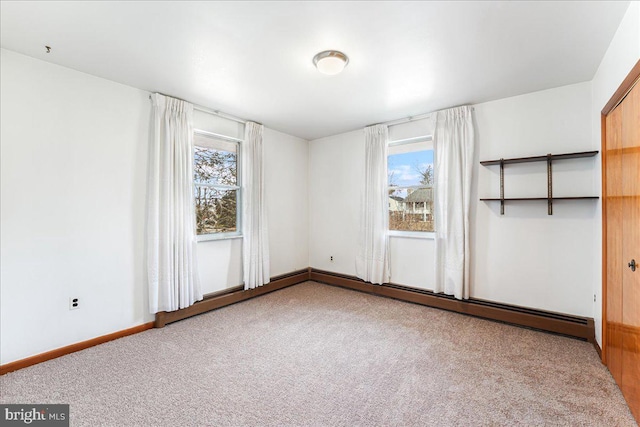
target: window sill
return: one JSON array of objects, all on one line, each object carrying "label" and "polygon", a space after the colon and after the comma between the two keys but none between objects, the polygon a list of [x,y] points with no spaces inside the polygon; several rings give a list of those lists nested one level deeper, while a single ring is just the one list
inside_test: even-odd
[{"label": "window sill", "polygon": [[228,240],[235,239],[240,239],[243,237],[241,234],[231,233],[222,233],[220,234],[198,235],[196,237],[198,243],[208,241]]},{"label": "window sill", "polygon": [[389,237],[412,238],[430,240],[435,240],[435,232],[404,231],[396,230],[389,230],[388,233]]}]

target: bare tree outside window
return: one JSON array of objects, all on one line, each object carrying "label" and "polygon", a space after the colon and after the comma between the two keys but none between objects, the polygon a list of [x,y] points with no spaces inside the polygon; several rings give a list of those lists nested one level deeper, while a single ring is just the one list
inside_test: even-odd
[{"label": "bare tree outside window", "polygon": [[197,235],[202,235],[218,233],[228,233],[238,231],[238,193],[239,189],[237,175],[238,168],[237,143],[222,141],[198,135],[194,140],[195,144],[194,151],[194,191],[197,231]]},{"label": "bare tree outside window", "polygon": [[420,165],[414,164],[415,170],[419,173],[421,177],[420,179],[420,183],[427,186],[433,186],[433,165],[431,164],[425,165],[421,167]]}]

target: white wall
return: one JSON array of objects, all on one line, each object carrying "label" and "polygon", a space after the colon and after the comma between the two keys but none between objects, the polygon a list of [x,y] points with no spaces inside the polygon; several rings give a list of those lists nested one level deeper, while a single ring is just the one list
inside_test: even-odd
[{"label": "white wall", "polygon": [[[434,286],[435,276],[435,265],[433,261],[435,258],[435,246],[434,241],[431,237],[426,239],[395,236],[390,236],[390,250],[391,282],[422,289],[432,290]],[[417,254],[421,254],[419,259],[415,259]]]},{"label": "white wall", "polygon": [[[144,252],[147,158],[150,103],[146,92],[1,49],[1,92],[1,177],[0,360],[2,364],[151,321],[153,316],[148,314]],[[307,141],[265,128],[265,173],[270,230],[271,268],[272,276],[308,267]],[[241,284],[241,239],[198,243],[198,256],[200,276],[205,294]],[[227,120],[196,114],[196,125],[232,136],[242,134],[242,126]],[[81,309],[69,311],[69,297],[80,297]]]},{"label": "white wall", "polygon": [[[265,128],[263,136],[265,163],[265,185],[269,234],[270,263],[271,277],[306,268],[309,264],[308,249],[308,199],[307,195],[308,173],[308,144],[306,140]],[[204,294],[215,292],[237,286],[242,284],[242,238],[202,241],[198,243],[198,264],[202,289]],[[243,137],[244,128],[242,124],[200,112],[196,112],[193,125],[198,129],[239,138]]]},{"label": "white wall", "polygon": [[[148,93],[11,52],[3,49],[1,53],[1,137],[1,193],[0,362],[4,363],[144,323],[153,319],[146,309],[147,297],[143,264],[147,149],[150,108]],[[81,309],[69,311],[69,297],[79,297]]]},{"label": "white wall", "polygon": [[[391,282],[422,289],[433,289],[435,278],[435,265],[432,261],[435,257],[435,245],[432,236],[428,238],[418,238],[399,236],[390,236],[389,240],[391,275]],[[433,134],[433,122],[431,117],[389,127],[389,140],[394,141]],[[415,254],[421,254],[422,259],[431,260],[428,262],[423,262],[415,259]]]},{"label": "white wall", "polygon": [[[475,202],[472,231],[472,297],[546,310],[591,317],[596,258],[595,236],[597,227],[597,203],[593,201],[559,201],[554,203],[552,216],[548,216],[546,202],[515,202],[505,204],[505,215],[500,215],[498,202]],[[477,160],[483,160],[592,150],[590,118],[591,92],[589,83],[582,83],[476,105],[475,114],[477,133]],[[553,163],[553,196],[593,196],[599,194],[594,179],[598,157],[560,161]],[[505,197],[546,197],[546,162],[505,165]],[[477,163],[477,195],[472,198],[499,197],[499,166],[483,167]]]},{"label": "white wall", "polygon": [[[358,249],[359,217],[359,210],[364,182],[364,130],[355,131],[316,140],[310,142],[309,184],[310,238],[309,258],[311,267],[318,269],[355,276],[355,258]],[[431,261],[434,249],[433,240],[401,237],[390,237],[391,261],[391,282],[426,289],[432,289],[434,269]],[[390,129],[390,139],[400,139],[430,134],[431,130],[425,121],[420,121]],[[430,261],[416,257],[416,254],[421,254]]]},{"label": "white wall", "polygon": [[[591,115],[592,131],[592,148],[600,150],[601,145],[601,130],[600,121],[601,111],[630,71],[640,58],[640,3],[632,1],[592,81],[592,111]],[[599,279],[593,289],[597,297],[594,303],[594,316],[596,327],[596,339],[602,347],[602,283]],[[598,220],[598,232],[596,236],[597,260],[601,259],[602,240],[601,231],[601,220]],[[596,178],[599,194],[601,193],[601,166],[599,163]],[[601,264],[597,262],[596,276],[600,279],[602,273]],[[602,211],[599,205],[598,214]]]},{"label": "white wall", "polygon": [[306,269],[309,265],[309,241],[308,166],[309,150],[308,141],[270,129],[265,129],[263,137],[265,162],[265,176],[270,256],[270,273],[272,277],[302,269]]},{"label": "white wall", "polygon": [[[146,310],[146,285],[143,259],[147,146],[150,105],[145,92],[1,49],[1,99],[1,173],[0,360],[2,364],[153,320]],[[498,205],[478,202],[473,207],[473,297],[584,316],[595,316],[599,343],[601,321],[600,204],[592,202],[557,203],[550,218],[543,203],[506,205],[506,216],[499,216]],[[309,142],[268,129],[264,130],[272,276],[307,267],[354,275],[363,169],[363,134],[361,130]],[[640,5],[632,2],[592,82],[477,105],[478,159],[594,149],[600,149],[599,112],[640,56]],[[241,239],[199,243],[198,252],[200,275],[205,293],[241,284]],[[433,240],[392,237],[391,244],[392,282],[429,289],[433,282]],[[556,164],[555,194],[600,194],[599,157]],[[506,196],[544,194],[544,168],[534,164],[507,168]],[[497,170],[478,166],[476,198],[497,193]],[[417,123],[393,129],[397,138],[421,134],[425,126]],[[211,119],[212,131],[241,132],[237,124]],[[80,297],[81,309],[68,311],[68,297]]]},{"label": "white wall", "polygon": [[[198,243],[197,253],[199,276],[203,294],[207,294],[219,291],[242,284],[242,238],[202,241]],[[195,110],[194,115],[194,128],[196,129],[242,139],[244,135],[244,125],[238,122]]]},{"label": "white wall", "polygon": [[[364,164],[364,130],[359,130],[312,141],[309,145],[309,258],[310,266],[314,268],[346,274],[355,275],[355,257],[357,253],[357,241],[359,230],[359,206],[363,184]],[[330,256],[334,256],[334,262],[330,261]]]},{"label": "white wall", "polygon": [[[477,167],[472,221],[475,231],[473,235],[472,297],[541,309],[585,316],[592,316],[592,290],[595,282],[593,261],[595,254],[596,202],[560,202],[555,205],[553,216],[548,216],[545,203],[507,205],[505,216],[499,216],[498,205],[478,201],[478,194],[489,197],[498,195],[498,169]],[[590,83],[583,83],[477,105],[475,111],[478,134],[476,157],[484,159],[591,150],[590,108],[591,98]],[[363,168],[364,138],[361,130],[310,142],[310,229],[310,264],[315,268],[351,275],[355,274],[354,261],[357,250],[360,199],[363,182]],[[434,277],[434,240],[390,237],[392,282],[432,290]],[[593,176],[598,157],[557,163],[554,168],[554,195],[597,195]],[[546,195],[546,163],[507,167],[506,195]],[[390,134],[393,139],[415,136],[429,132],[426,120],[423,124],[393,128]],[[334,254],[334,263],[328,260]]]}]

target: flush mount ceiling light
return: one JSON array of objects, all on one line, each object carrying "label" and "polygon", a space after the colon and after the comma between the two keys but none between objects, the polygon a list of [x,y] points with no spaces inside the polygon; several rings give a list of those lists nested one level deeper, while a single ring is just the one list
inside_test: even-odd
[{"label": "flush mount ceiling light", "polygon": [[313,62],[317,69],[323,74],[332,75],[338,74],[345,68],[349,61],[348,57],[344,53],[333,50],[327,50],[314,55]]}]

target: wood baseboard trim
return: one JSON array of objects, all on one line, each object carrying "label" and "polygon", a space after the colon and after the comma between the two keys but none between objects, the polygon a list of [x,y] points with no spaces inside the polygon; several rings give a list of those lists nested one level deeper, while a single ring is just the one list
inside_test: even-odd
[{"label": "wood baseboard trim", "polygon": [[599,357],[603,364],[604,364],[604,361],[602,357],[602,351],[597,341],[594,338],[593,344],[596,351]]},{"label": "wood baseboard trim", "polygon": [[448,296],[394,284],[376,285],[362,281],[356,277],[308,268],[272,278],[269,284],[246,291],[240,287],[210,294],[203,300],[190,307],[172,312],[160,312],[156,314],[155,322],[151,322],[56,349],[20,360],[0,365],[0,376],[8,373],[123,337],[145,331],[154,327],[159,327],[222,307],[246,300],[310,280],[376,295],[502,322],[581,339],[591,342],[602,359],[602,352],[595,338],[594,319],[537,310],[474,299],[461,301]]},{"label": "wood baseboard trim", "polygon": [[187,308],[169,312],[157,312],[154,327],[161,328],[168,324],[226,306],[240,302],[309,280],[309,268],[282,275],[271,278],[270,283],[254,289],[245,290],[241,287],[235,287],[226,291],[215,293]]},{"label": "wood baseboard trim", "polygon": [[154,322],[149,322],[144,324],[98,337],[56,349],[43,353],[2,365],[0,365],[0,375],[15,371],[27,367],[82,350],[123,337],[131,335],[148,330],[153,328]]},{"label": "wood baseboard trim", "polygon": [[595,331],[593,319],[544,311],[474,299],[466,300],[458,300],[452,297],[393,284],[377,285],[365,282],[355,277],[318,270],[311,268],[310,280],[404,301],[423,305],[487,319],[577,338],[591,342],[595,342]]}]

